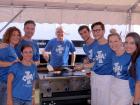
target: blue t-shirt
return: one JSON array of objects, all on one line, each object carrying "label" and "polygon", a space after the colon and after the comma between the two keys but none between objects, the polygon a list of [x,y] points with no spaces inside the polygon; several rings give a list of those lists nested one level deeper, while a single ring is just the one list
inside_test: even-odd
[{"label": "blue t-shirt", "polygon": [[93,55],[93,51],[92,47],[94,46],[94,42],[89,45],[85,44],[83,45],[83,49],[85,53],[88,57],[90,61],[91,63],[92,61],[93,56],[92,58]]},{"label": "blue t-shirt", "polygon": [[129,73],[128,69],[131,59],[131,55],[125,52],[123,55],[119,56],[117,56],[114,52],[112,55],[112,65],[114,73],[113,74],[115,77],[120,79],[127,80],[129,79]]},{"label": "blue t-shirt", "polygon": [[[0,61],[10,62],[14,61],[18,58],[14,49],[12,46],[8,45],[7,47],[3,48],[0,49]],[[0,67],[0,81],[7,82],[7,78],[9,67]]]},{"label": "blue t-shirt", "polygon": [[112,51],[108,44],[109,43],[101,45],[97,42],[99,41],[95,41],[94,43],[93,50],[93,60],[95,63],[92,69],[96,74],[103,75],[112,75],[113,72],[111,64],[112,64]]},{"label": "blue t-shirt", "polygon": [[140,81],[140,56],[139,56],[136,61],[136,79],[135,79],[132,77],[129,78],[130,89],[131,91],[131,95],[134,96],[135,91],[135,87],[136,81]]},{"label": "blue t-shirt", "polygon": [[21,52],[21,50],[22,46],[27,45],[31,45],[33,48],[33,60],[36,61],[40,60],[39,49],[38,45],[37,44],[34,40],[29,41],[22,39],[24,40],[20,40],[22,41],[17,45],[15,49],[18,57],[21,58],[22,57]]},{"label": "blue t-shirt", "polygon": [[32,95],[33,81],[36,79],[38,79],[37,69],[36,65],[32,64],[31,66],[26,66],[19,62],[11,66],[10,71],[9,69],[9,73],[11,73],[15,76],[14,77],[12,84],[12,95],[15,99],[16,98],[24,100],[32,100]]},{"label": "blue t-shirt", "polygon": [[63,66],[68,64],[69,54],[70,51],[71,53],[75,52],[75,48],[73,43],[70,41],[65,39],[62,41],[58,41],[57,38],[53,38],[55,39],[50,40],[47,44],[45,48],[45,51],[50,52],[51,52],[50,64],[54,67],[56,67]]}]

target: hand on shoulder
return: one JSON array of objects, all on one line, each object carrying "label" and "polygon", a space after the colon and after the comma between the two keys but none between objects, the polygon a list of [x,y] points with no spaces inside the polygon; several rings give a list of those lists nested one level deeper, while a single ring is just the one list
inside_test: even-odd
[{"label": "hand on shoulder", "polygon": [[8,44],[1,42],[0,43],[0,49],[4,48],[8,46]]}]

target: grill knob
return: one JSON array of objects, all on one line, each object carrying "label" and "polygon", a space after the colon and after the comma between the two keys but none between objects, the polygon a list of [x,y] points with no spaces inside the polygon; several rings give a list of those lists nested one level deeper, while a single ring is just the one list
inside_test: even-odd
[{"label": "grill knob", "polygon": [[49,88],[51,87],[47,88],[47,92],[51,92],[51,88]]}]

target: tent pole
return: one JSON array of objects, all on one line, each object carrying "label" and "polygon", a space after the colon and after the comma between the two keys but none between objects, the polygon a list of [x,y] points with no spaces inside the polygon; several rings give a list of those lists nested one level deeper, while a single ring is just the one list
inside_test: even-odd
[{"label": "tent pole", "polygon": [[1,29],[0,28],[0,33],[11,23],[24,11],[25,7],[19,11],[7,24]]},{"label": "tent pole", "polygon": [[131,24],[132,20],[132,13],[131,8],[128,13],[128,18],[127,16],[128,22],[128,32],[132,31],[131,30],[131,26],[132,22]]},{"label": "tent pole", "polygon": [[132,14],[140,2],[140,0],[138,0],[127,10],[128,16],[128,30],[130,33],[132,26],[131,28],[132,24]]}]

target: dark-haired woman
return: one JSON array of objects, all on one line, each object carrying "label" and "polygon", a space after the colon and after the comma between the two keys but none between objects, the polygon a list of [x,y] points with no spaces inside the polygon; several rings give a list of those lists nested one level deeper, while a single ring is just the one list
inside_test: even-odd
[{"label": "dark-haired woman", "polygon": [[130,32],[132,33],[128,33],[125,40],[125,47],[127,52],[131,54],[131,62],[129,70],[131,78],[130,79],[130,87],[132,95],[133,97],[134,95],[133,101],[133,105],[139,105],[140,103],[140,35],[134,32]]},{"label": "dark-haired woman", "polygon": [[8,77],[7,90],[7,105],[34,105],[34,89],[35,81],[37,78],[37,69],[35,63],[34,65],[32,61],[33,55],[33,50],[31,46],[30,45],[26,45],[21,48],[22,58],[21,62],[15,63],[15,64],[11,66]]}]

